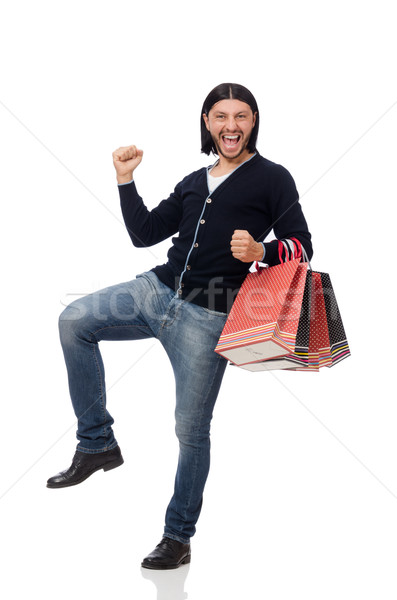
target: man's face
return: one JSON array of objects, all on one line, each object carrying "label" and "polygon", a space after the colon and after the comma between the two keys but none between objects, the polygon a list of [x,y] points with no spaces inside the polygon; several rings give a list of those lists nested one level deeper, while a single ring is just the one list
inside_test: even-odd
[{"label": "man's face", "polygon": [[239,100],[231,99],[222,100],[213,105],[207,116],[204,113],[203,118],[207,128],[210,133],[219,154],[227,159],[232,160],[244,154],[248,154],[247,145],[256,120],[256,112],[254,115],[249,105]]}]

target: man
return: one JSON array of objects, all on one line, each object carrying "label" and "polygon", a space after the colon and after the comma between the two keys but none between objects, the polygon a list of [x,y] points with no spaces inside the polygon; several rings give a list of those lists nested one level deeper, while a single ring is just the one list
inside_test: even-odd
[{"label": "man", "polygon": [[123,215],[128,232],[136,247],[151,246],[173,235],[168,261],[128,282],[101,290],[71,304],[60,316],[60,335],[68,372],[70,392],[75,413],[78,418],[78,445],[71,467],[48,480],[48,487],[57,488],[79,484],[99,469],[109,470],[123,464],[123,459],[112,429],[113,420],[106,408],[104,369],[97,343],[102,340],[157,338],[166,350],[174,371],[176,383],[176,433],[179,439],[180,451],[173,496],[166,511],[164,534],[160,544],[143,560],[142,567],[167,570],[190,562],[190,544],[201,509],[203,492],[209,469],[210,427],[213,410],[227,362],[214,351],[234,299],[253,261],[264,261],[271,266],[279,262],[277,241],[262,243],[272,228],[278,239],[298,238],[310,258],[312,254],[311,240],[292,177],[284,168],[260,156],[256,149],[260,113],[253,95],[243,86],[226,83],[213,89],[204,102],[201,118],[202,152],[217,154],[219,158],[212,167],[199,169],[183,179],[168,198],[151,211],[146,208],[135,187],[134,172],[142,160],[143,152],[134,146],[120,148],[113,153]]}]

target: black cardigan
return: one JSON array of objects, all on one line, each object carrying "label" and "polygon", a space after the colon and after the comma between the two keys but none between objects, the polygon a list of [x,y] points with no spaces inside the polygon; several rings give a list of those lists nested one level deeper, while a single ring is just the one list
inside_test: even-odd
[{"label": "black cardigan", "polygon": [[[152,269],[163,283],[176,291],[181,298],[215,311],[228,312],[242,283],[250,268],[250,263],[244,263],[233,257],[230,248],[231,237],[236,229],[246,230],[258,241],[262,241],[273,228],[276,239],[298,238],[311,259],[313,253],[310,234],[299,201],[295,183],[289,172],[283,167],[256,154],[238,167],[210,195],[207,183],[207,169],[203,168],[185,177],[175,188],[174,192],[154,209],[149,211],[138,194],[134,182],[119,186],[122,212],[127,229],[134,245],[138,247],[152,246],[179,232],[178,236],[172,238],[172,245],[168,253],[168,262]],[[264,262],[272,266],[279,263],[277,240],[265,243],[266,252]]]}]

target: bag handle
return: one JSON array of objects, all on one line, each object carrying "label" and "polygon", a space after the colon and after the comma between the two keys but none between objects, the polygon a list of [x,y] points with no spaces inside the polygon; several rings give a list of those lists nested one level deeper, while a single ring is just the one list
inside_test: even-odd
[{"label": "bag handle", "polygon": [[302,247],[300,242],[295,237],[290,239],[284,239],[278,241],[278,245],[279,257],[280,263],[283,263],[283,250],[285,253],[285,258],[286,256],[285,262],[299,258],[302,258]]},{"label": "bag handle", "polygon": [[310,270],[311,268],[311,266],[309,258],[305,249],[301,242],[295,238],[290,238],[299,245],[301,253],[301,257],[303,258],[303,261],[308,263]]},{"label": "bag handle", "polygon": [[[278,250],[280,263],[284,263],[283,256],[283,251],[285,252],[286,262],[297,258],[301,258],[304,262],[308,263],[309,268],[311,271],[311,264],[305,249],[301,243],[297,238],[292,237],[291,239],[278,240]],[[259,272],[263,269],[259,265],[258,261],[255,261],[255,270]],[[291,255],[291,260],[289,257],[289,251]]]},{"label": "bag handle", "polygon": [[[310,261],[304,247],[301,243],[297,238],[291,237],[293,238],[283,240],[279,240],[278,245],[280,263],[283,263],[283,249],[285,252],[286,262],[300,257],[303,261],[308,263],[310,270],[311,268]],[[289,257],[288,248],[291,254],[291,260]]]}]

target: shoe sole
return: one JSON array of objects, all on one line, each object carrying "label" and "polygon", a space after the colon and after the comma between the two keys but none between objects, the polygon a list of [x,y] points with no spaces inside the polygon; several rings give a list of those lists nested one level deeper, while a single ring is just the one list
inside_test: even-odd
[{"label": "shoe sole", "polygon": [[189,555],[184,558],[178,563],[174,565],[160,565],[153,563],[154,564],[146,563],[142,562],[141,567],[153,570],[170,570],[175,569],[183,565],[187,564],[191,562],[191,555]]},{"label": "shoe sole", "polygon": [[83,482],[96,472],[102,469],[105,471],[109,471],[122,465],[124,462],[123,458],[120,459],[101,466],[99,466],[92,471],[85,477],[71,483],[53,484],[47,484],[46,488],[54,489],[74,486],[79,484]]}]

